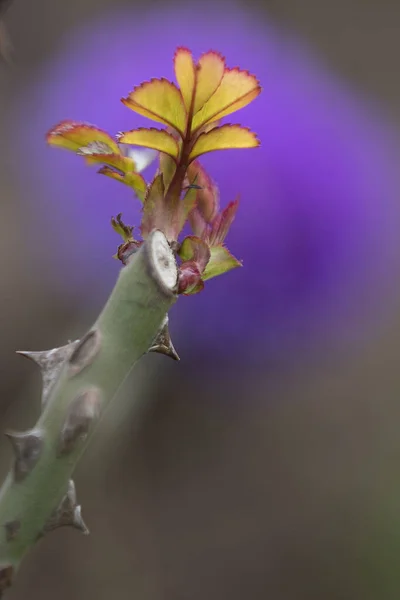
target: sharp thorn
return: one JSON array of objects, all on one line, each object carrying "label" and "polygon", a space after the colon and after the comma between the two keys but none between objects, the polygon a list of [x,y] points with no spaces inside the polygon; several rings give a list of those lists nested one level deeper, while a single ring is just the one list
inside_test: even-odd
[{"label": "sharp thorn", "polygon": [[43,351],[17,351],[17,354],[21,355],[33,361],[41,368],[43,383],[42,402],[42,406],[45,405],[49,397],[53,384],[57,379],[65,362],[68,360],[79,342],[79,340],[77,340],[61,347]]},{"label": "sharp thorn", "polygon": [[49,532],[62,527],[72,527],[78,530],[85,535],[89,535],[89,530],[82,517],[81,510],[81,506],[77,505],[75,485],[72,479],[68,484],[68,489],[63,499],[46,524],[43,531],[43,535]]},{"label": "sharp thorn", "polygon": [[180,358],[175,349],[172,343],[169,331],[168,322],[169,322],[167,314],[162,325],[151,346],[147,352],[155,352],[163,354],[170,357],[175,360],[179,361]]}]

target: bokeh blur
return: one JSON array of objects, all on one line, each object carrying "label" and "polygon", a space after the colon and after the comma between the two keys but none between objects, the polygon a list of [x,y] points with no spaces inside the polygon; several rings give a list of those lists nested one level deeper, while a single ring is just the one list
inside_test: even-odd
[{"label": "bokeh blur", "polygon": [[[136,598],[143,600],[217,599],[290,600],[394,600],[400,598],[400,377],[398,365],[400,350],[400,79],[398,73],[400,5],[392,0],[248,0],[244,1],[102,0],[14,0],[4,19],[14,46],[13,64],[0,64],[0,266],[2,281],[0,300],[0,427],[22,429],[33,425],[39,412],[40,377],[31,364],[14,355],[14,349],[48,349],[80,335],[92,324],[111,290],[120,266],[112,258],[119,241],[108,222],[119,211],[130,224],[139,221],[139,204],[124,187],[89,170],[77,157],[45,146],[45,132],[63,118],[89,121],[112,132],[149,124],[118,101],[144,79],[173,76],[172,59],[175,46],[188,45],[196,55],[211,48],[224,53],[228,64],[255,72],[264,88],[261,97],[232,117],[257,132],[263,145],[259,150],[228,151],[203,157],[220,190],[222,206],[240,194],[241,204],[227,244],[245,267],[210,282],[199,296],[180,299],[170,315],[171,332],[181,363],[150,354],[137,366],[104,421],[76,473],[78,495],[91,536],[84,538],[74,531],[61,530],[46,537],[25,559],[9,599]],[[0,441],[0,475],[6,474],[12,454],[6,444]]]}]

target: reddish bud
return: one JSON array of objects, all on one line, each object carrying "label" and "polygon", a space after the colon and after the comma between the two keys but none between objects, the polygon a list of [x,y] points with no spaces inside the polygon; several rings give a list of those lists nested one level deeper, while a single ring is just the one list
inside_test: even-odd
[{"label": "reddish bud", "polygon": [[204,285],[201,279],[201,275],[195,261],[187,261],[180,266],[179,273],[178,293],[188,295],[195,293],[203,289]]}]

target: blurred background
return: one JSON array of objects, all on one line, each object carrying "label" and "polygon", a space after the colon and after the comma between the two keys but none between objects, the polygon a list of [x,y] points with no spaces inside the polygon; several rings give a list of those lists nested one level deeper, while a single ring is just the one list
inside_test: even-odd
[{"label": "blurred background", "polygon": [[[224,53],[228,64],[255,72],[264,88],[261,97],[231,118],[256,130],[263,144],[260,150],[221,152],[203,158],[220,188],[222,206],[240,194],[241,206],[227,243],[245,267],[208,283],[204,292],[193,298],[181,298],[170,314],[170,327],[181,363],[150,354],[138,365],[105,419],[76,473],[78,496],[91,537],[63,529],[42,540],[25,560],[9,599],[132,598],[149,600],[273,598],[277,600],[392,600],[400,598],[400,373],[400,182],[399,175],[400,79],[398,75],[400,5],[392,0],[248,0],[244,2],[99,0],[14,0],[4,18],[14,46],[13,65],[0,64],[0,366],[0,420],[2,429],[31,427],[39,413],[40,379],[32,364],[14,355],[14,349],[48,349],[80,336],[95,320],[117,277],[119,266],[112,258],[119,241],[109,225],[110,217],[120,212],[128,223],[139,223],[139,204],[124,187],[90,170],[75,156],[45,147],[45,132],[63,118],[89,121],[112,132],[146,125],[146,121],[123,106],[118,100],[144,79],[173,76],[172,59],[175,46],[188,45],[196,55],[211,48]],[[0,442],[0,476],[6,473],[12,456],[6,443]]]}]

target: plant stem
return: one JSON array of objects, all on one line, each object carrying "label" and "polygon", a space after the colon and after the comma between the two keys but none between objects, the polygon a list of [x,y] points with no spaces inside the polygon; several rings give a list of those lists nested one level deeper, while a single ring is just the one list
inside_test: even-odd
[{"label": "plant stem", "polygon": [[42,365],[44,386],[43,399],[43,411],[34,429],[23,434],[9,434],[15,450],[16,460],[0,491],[0,595],[9,585],[24,555],[44,533],[62,525],[72,525],[86,532],[86,528],[80,516],[80,507],[76,506],[74,487],[70,477],[92,435],[94,427],[136,361],[152,347],[158,331],[165,325],[166,314],[176,300],[177,270],[175,259],[163,233],[157,230],[152,232],[144,244],[121,271],[113,292],[95,324],[82,340],[49,352],[26,354]]}]

